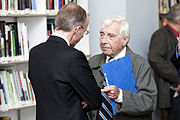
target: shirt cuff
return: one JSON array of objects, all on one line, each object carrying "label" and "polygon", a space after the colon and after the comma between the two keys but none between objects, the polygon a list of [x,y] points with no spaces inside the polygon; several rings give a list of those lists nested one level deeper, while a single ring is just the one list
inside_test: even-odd
[{"label": "shirt cuff", "polygon": [[117,99],[114,100],[117,102],[122,103],[123,101],[123,94],[122,89],[119,89],[120,93]]}]

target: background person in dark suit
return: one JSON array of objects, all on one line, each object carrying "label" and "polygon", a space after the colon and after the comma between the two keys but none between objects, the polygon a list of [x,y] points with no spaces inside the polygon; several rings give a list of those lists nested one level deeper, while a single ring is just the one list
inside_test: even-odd
[{"label": "background person in dark suit", "polygon": [[[93,111],[88,113],[90,120],[96,120],[97,118],[100,120],[106,120],[107,117],[110,120],[152,120],[152,111],[155,109],[156,105],[157,94],[157,90],[151,68],[147,60],[133,52],[127,45],[130,38],[130,30],[129,25],[125,18],[120,16],[112,16],[104,19],[101,24],[100,35],[100,46],[103,53],[96,55],[89,59],[89,63],[96,79],[97,83],[100,88],[103,88],[104,76],[102,68],[102,64],[109,62],[109,58],[118,59],[125,56],[130,55],[133,69],[133,73],[135,78],[135,86],[137,90],[137,94],[134,92],[122,89],[120,89],[113,85],[107,86],[102,89],[106,94],[107,98],[103,93],[103,96],[108,102],[107,97],[111,99],[116,101],[116,110],[117,114],[113,115],[110,111],[111,111],[107,102],[103,100],[102,107],[97,111]],[[107,111],[107,114],[103,111]],[[122,67],[118,69],[123,69]],[[108,107],[103,107],[106,105]]]},{"label": "background person in dark suit", "polygon": [[69,4],[62,7],[56,17],[55,29],[55,33],[50,36],[46,42],[36,46],[30,50],[29,65],[29,71],[28,76],[32,83],[33,88],[35,93],[36,101],[36,120],[87,120],[86,112],[90,110],[99,108],[101,104],[101,94],[100,89],[97,85],[87,60],[84,54],[80,51],[74,48],[73,47],[79,42],[87,28],[89,23],[87,14],[83,8],[76,4]]},{"label": "background person in dark suit", "polygon": [[[169,12],[168,11],[167,20],[168,24],[154,32],[152,36],[149,48],[149,52],[148,57],[150,64],[154,70],[155,74],[155,79],[157,84],[158,92],[158,100],[157,107],[162,110],[162,116],[166,111],[164,110],[167,110],[168,116],[168,120],[180,120],[180,96],[174,96],[175,92],[180,92],[180,78],[178,75],[178,70],[180,67],[180,42],[179,38],[180,28],[180,4],[175,4],[177,5],[172,6]],[[166,120],[163,115],[161,119]]]}]

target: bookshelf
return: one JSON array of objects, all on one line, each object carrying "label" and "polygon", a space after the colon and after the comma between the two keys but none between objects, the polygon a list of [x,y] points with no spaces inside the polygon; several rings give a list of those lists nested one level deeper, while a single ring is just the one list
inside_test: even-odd
[{"label": "bookshelf", "polygon": [[163,26],[167,24],[166,16],[169,11],[172,5],[173,6],[175,4],[180,3],[180,0],[159,0],[159,27]]},{"label": "bookshelf", "polygon": [[[29,50],[33,47],[41,43],[46,41],[48,37],[47,33],[47,27],[48,19],[54,19],[57,12],[60,7],[58,6],[61,1],[61,4],[66,4],[70,2],[75,2],[80,5],[88,12],[88,0],[29,0],[27,5],[25,4],[21,5],[17,2],[21,2],[24,0],[14,0],[14,4],[13,2],[12,5],[6,4],[6,2],[11,0],[1,0],[0,11],[0,21],[4,21],[0,23],[0,79],[5,77],[2,77],[1,70],[4,73],[9,72],[11,77],[10,81],[11,83],[6,82],[8,85],[11,84],[12,89],[12,94],[17,97],[17,101],[13,103],[8,104],[6,100],[4,100],[8,98],[3,97],[4,99],[0,105],[0,116],[9,117],[14,120],[35,120],[35,100],[32,100],[33,93],[30,94],[31,91],[29,89],[29,99],[25,100],[19,101],[19,95],[16,89],[16,85],[13,89],[13,84],[16,84],[16,81],[14,80],[14,76],[13,72],[15,71],[17,75],[18,79],[23,79],[18,76],[20,71],[23,76],[27,75],[28,67],[28,58]],[[88,57],[90,56],[89,43],[89,36],[84,36],[83,40],[80,41],[76,46],[76,48],[84,52],[84,54]],[[3,29],[8,32],[2,33]],[[10,91],[9,92],[9,97],[12,97]],[[15,35],[17,29],[17,40]],[[1,89],[0,93],[3,93],[3,89]],[[25,87],[28,87],[27,82]],[[28,96],[27,94],[24,99]],[[0,80],[4,82],[5,80]],[[11,87],[7,87],[8,89]],[[30,89],[30,84],[29,87]]]}]

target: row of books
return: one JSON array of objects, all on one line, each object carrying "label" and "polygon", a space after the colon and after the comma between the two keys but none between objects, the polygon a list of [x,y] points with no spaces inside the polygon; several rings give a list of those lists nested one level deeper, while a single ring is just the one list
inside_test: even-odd
[{"label": "row of books", "polygon": [[180,0],[159,0],[159,13],[164,14],[168,13],[171,7],[175,4],[180,3]]},{"label": "row of books", "polygon": [[0,10],[23,10],[28,9],[35,10],[36,8],[36,4],[35,0],[0,0]]},{"label": "row of books", "polygon": [[0,21],[0,57],[10,57],[19,56],[23,56],[28,58],[29,54],[28,40],[27,35],[27,27],[25,23],[19,22],[10,22]]},{"label": "row of books", "polygon": [[24,105],[31,104],[35,103],[35,99],[33,89],[30,80],[28,78],[27,73],[26,73],[22,71],[16,71],[15,68],[11,68],[11,69],[0,70],[0,106],[2,107],[0,107],[2,111],[7,111],[5,110],[10,109],[14,107],[20,107]]},{"label": "row of books", "polygon": [[[8,10],[12,11],[23,10],[36,10],[37,6],[37,0],[0,0],[0,10]],[[59,10],[63,5],[71,3],[77,3],[77,0],[46,0],[46,9],[49,10]]]},{"label": "row of books", "polygon": [[59,10],[63,5],[71,3],[77,3],[77,0],[46,0],[46,6],[47,10]]}]

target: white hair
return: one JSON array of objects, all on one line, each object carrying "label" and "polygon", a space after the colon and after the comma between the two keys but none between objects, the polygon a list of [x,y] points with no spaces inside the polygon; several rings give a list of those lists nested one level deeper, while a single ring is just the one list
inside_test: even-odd
[{"label": "white hair", "polygon": [[102,29],[110,25],[114,22],[118,22],[119,23],[121,27],[120,28],[120,34],[123,38],[128,37],[130,37],[130,28],[128,23],[124,17],[120,16],[110,16],[106,18],[101,22],[101,24],[100,28]]}]

